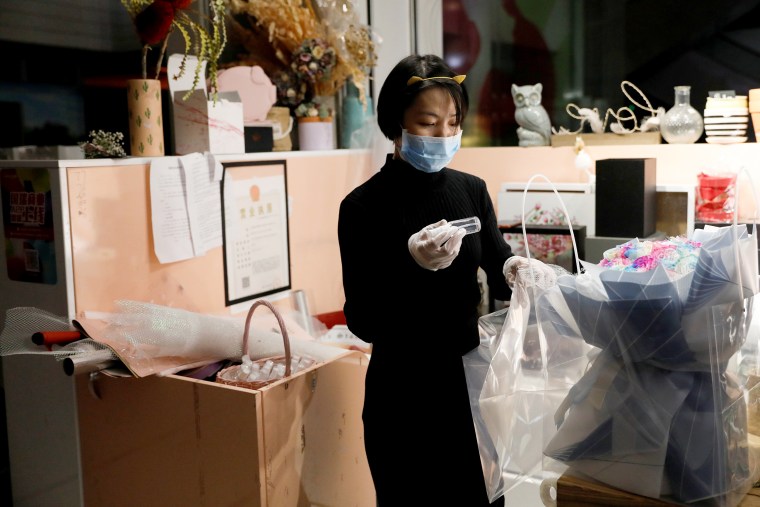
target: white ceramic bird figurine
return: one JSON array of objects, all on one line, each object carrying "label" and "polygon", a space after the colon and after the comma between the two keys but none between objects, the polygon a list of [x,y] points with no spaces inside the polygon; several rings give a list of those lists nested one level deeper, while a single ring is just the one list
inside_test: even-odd
[{"label": "white ceramic bird figurine", "polygon": [[542,94],[542,83],[533,85],[524,85],[520,86],[513,84],[511,89],[514,102],[516,107],[515,114],[515,120],[519,126],[517,132],[520,146],[550,146],[551,123],[547,112],[541,104]]}]

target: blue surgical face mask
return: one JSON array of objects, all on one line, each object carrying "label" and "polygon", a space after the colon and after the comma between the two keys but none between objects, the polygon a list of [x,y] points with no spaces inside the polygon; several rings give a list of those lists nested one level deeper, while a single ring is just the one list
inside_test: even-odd
[{"label": "blue surgical face mask", "polygon": [[402,135],[400,152],[401,158],[419,170],[428,173],[432,173],[437,172],[450,163],[456,153],[461,145],[461,140],[462,130],[460,129],[456,135],[447,137],[439,137],[421,136],[410,134],[406,129],[402,129]]}]

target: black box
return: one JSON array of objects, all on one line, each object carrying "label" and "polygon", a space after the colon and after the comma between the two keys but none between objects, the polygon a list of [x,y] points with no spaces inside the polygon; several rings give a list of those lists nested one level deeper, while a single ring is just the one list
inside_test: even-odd
[{"label": "black box", "polygon": [[596,161],[595,216],[595,235],[626,238],[642,238],[652,235],[656,230],[656,159],[651,158],[643,159],[604,159]]},{"label": "black box", "polygon": [[273,126],[244,126],[245,148],[245,153],[260,152],[269,152],[273,151]]}]

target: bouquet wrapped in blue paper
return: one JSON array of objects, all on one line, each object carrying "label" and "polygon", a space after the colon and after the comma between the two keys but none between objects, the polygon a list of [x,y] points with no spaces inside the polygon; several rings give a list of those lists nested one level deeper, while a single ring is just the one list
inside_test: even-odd
[{"label": "bouquet wrapped in blue paper", "polygon": [[685,504],[711,498],[727,506],[751,487],[756,465],[748,446],[747,396],[749,388],[742,351],[753,350],[750,360],[756,362],[756,337],[749,340],[754,296],[758,291],[758,255],[756,238],[744,225],[698,229],[689,240],[673,239],[649,245],[635,240],[610,251],[600,266],[586,265],[584,274],[559,277],[556,286],[537,297],[539,327],[562,334],[567,342],[582,341],[599,349],[586,371],[574,384],[553,416],[557,431],[547,437],[543,454],[568,466],[570,470],[624,490],[650,497],[668,496]]}]

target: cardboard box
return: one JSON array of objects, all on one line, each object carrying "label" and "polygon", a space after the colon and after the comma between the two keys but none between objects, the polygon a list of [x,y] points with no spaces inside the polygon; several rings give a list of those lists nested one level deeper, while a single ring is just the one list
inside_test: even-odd
[{"label": "cardboard box", "polygon": [[179,79],[173,79],[178,74],[183,55],[175,54],[170,56],[167,65],[170,94],[172,98],[172,110],[175,154],[182,155],[197,152],[209,152],[215,154],[230,154],[243,153],[245,149],[243,122],[243,105],[238,93],[233,91],[219,92],[216,101],[208,95],[205,84],[205,62],[201,62],[201,84],[186,97],[188,90],[192,89],[194,73],[198,64],[197,57],[188,56],[185,74]]},{"label": "cardboard box", "polygon": [[231,505],[311,507],[317,505],[371,507],[376,505],[374,489],[364,449],[361,417],[367,356],[357,351],[347,351],[292,376],[258,390],[251,390],[173,375],[163,377],[113,378],[102,375],[92,382],[87,374],[76,378],[84,505]]}]

